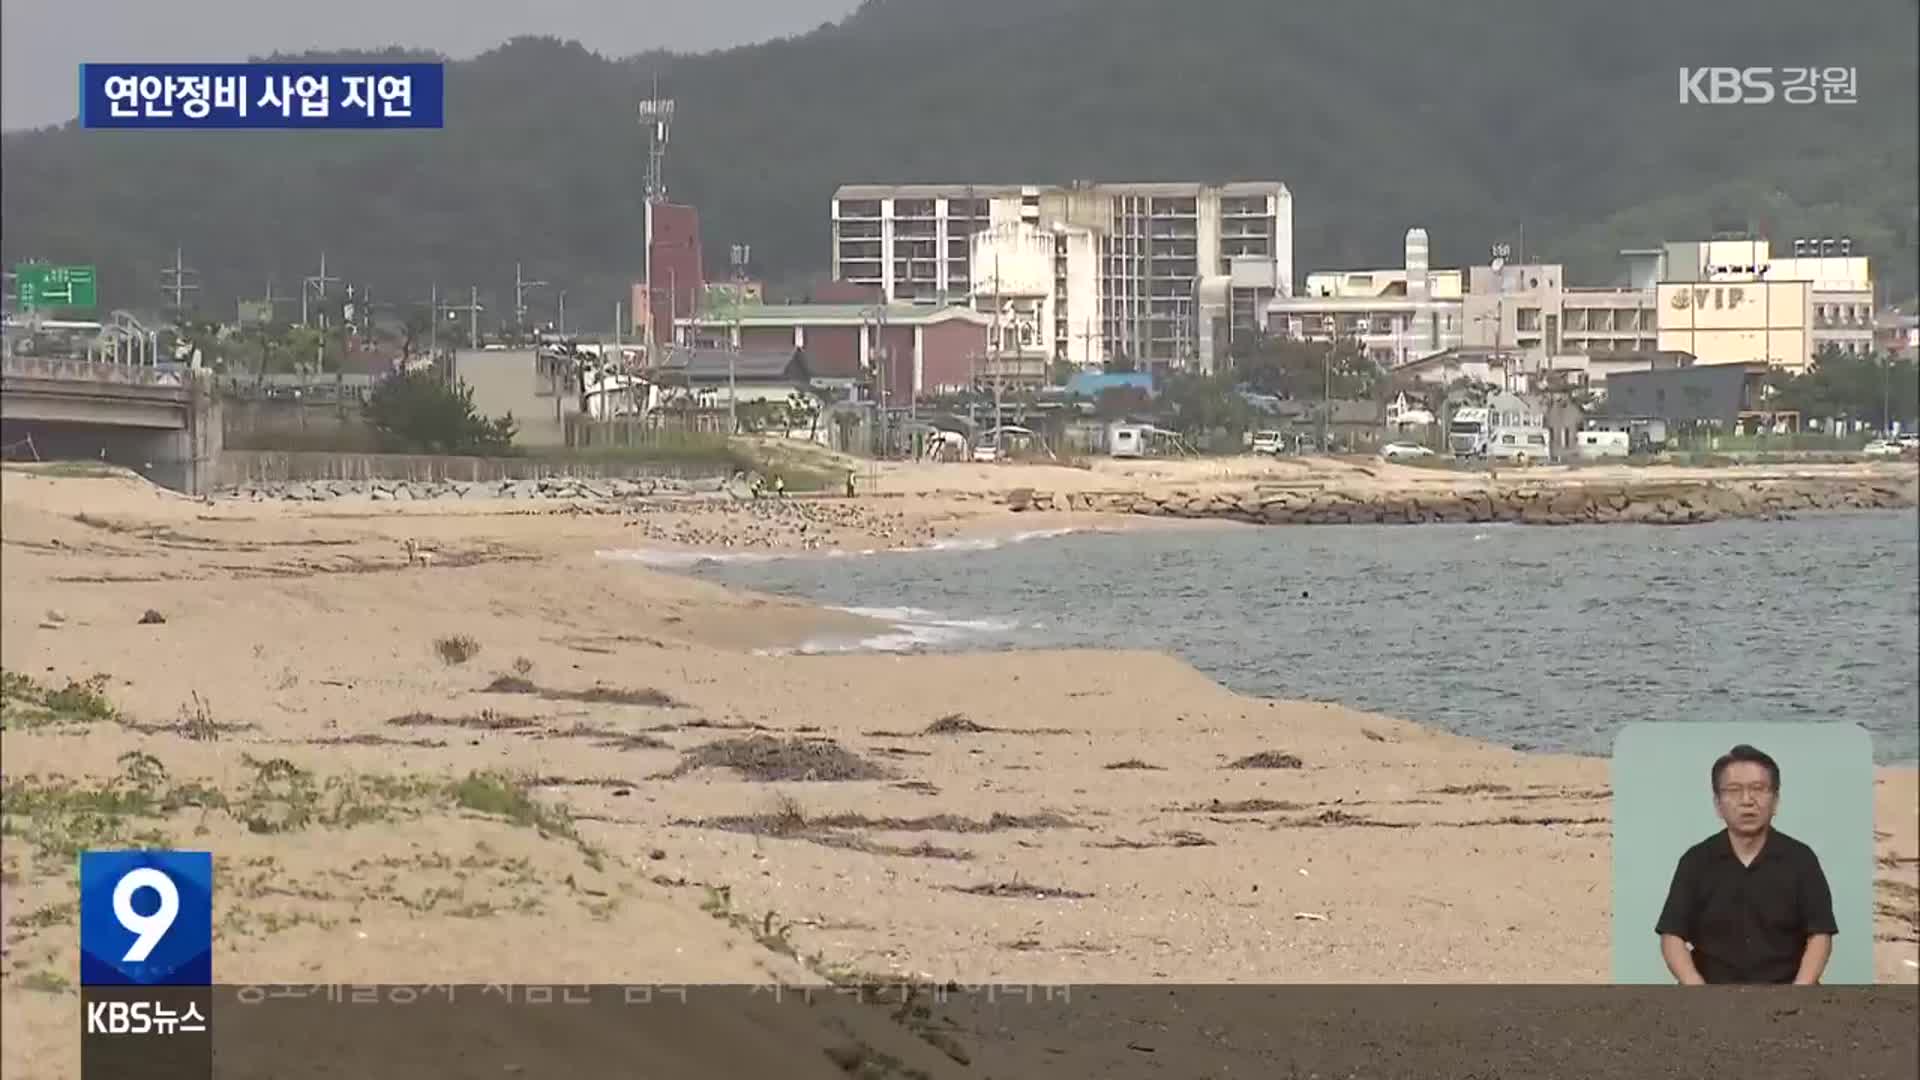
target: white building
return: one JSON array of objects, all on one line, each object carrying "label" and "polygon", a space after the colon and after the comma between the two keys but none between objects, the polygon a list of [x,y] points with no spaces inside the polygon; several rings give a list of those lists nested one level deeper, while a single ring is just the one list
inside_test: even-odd
[{"label": "white building", "polygon": [[[1739,327],[1727,327],[1741,336],[1715,338],[1705,353],[1696,353],[1703,362],[1768,362],[1794,369],[1804,368],[1819,351],[1830,345],[1853,352],[1871,351],[1875,324],[1874,285],[1869,258],[1853,254],[1851,238],[1793,239],[1791,256],[1775,256],[1768,240],[1751,237],[1665,244],[1660,279],[1663,284],[1709,285],[1768,284],[1742,291],[1742,300],[1759,300],[1758,324],[1750,314]],[[1695,300],[1686,308],[1666,304],[1660,308],[1662,348],[1686,348],[1678,342],[1683,332],[1699,341]],[[1753,353],[1750,340],[1757,329],[1764,341],[1769,333],[1804,339],[1784,358],[1776,353]],[[1804,283],[1804,289],[1776,287],[1789,283]],[[1798,296],[1803,290],[1806,295],[1804,313]]]},{"label": "white building", "polygon": [[1404,268],[1394,269],[1318,272],[1308,274],[1304,290],[1297,296],[1277,296],[1266,305],[1267,331],[1272,334],[1310,341],[1328,341],[1336,337],[1356,339],[1378,365],[1391,369],[1463,344],[1463,276],[1460,270],[1430,270],[1428,263],[1428,238],[1425,229],[1415,228],[1406,233]]},{"label": "white building", "polygon": [[1048,356],[1088,368],[1120,355],[1164,367],[1192,364],[1204,368],[1223,355],[1236,334],[1255,334],[1267,299],[1291,293],[1293,236],[1291,193],[1278,181],[1221,184],[1151,183],[1040,185],[848,185],[837,190],[832,201],[832,272],[836,279],[878,287],[886,301],[942,304],[975,300],[979,295],[973,236],[999,228],[992,246],[1024,244],[1033,234],[1051,238],[1055,246],[1055,289],[1038,336]]},{"label": "white building", "polygon": [[1097,237],[1088,229],[1057,224],[1049,230],[1022,221],[996,225],[972,235],[969,260],[970,306],[994,318],[987,344],[989,359],[982,373],[990,378],[997,374],[1015,382],[1045,384],[1048,365],[1061,358],[1083,369],[1099,370],[1107,355],[1099,333],[1099,261]]}]

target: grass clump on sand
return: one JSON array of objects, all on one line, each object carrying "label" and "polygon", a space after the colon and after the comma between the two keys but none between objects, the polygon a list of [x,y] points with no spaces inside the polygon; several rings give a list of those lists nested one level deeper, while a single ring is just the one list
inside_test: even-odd
[{"label": "grass clump on sand", "polygon": [[463,664],[479,653],[480,644],[470,636],[462,634],[439,638],[434,643],[435,651],[443,662],[449,666]]},{"label": "grass clump on sand", "polygon": [[795,781],[848,781],[890,779],[893,773],[829,741],[757,735],[717,740],[683,752],[682,763],[667,775],[674,778],[702,768],[729,767],[751,780],[766,782]]},{"label": "grass clump on sand", "polygon": [[64,686],[56,688],[41,685],[28,675],[12,671],[0,671],[0,728],[21,729],[118,720],[119,713],[105,695],[108,676],[96,675],[84,680],[68,680]]},{"label": "grass clump on sand", "polygon": [[1263,751],[1239,759],[1231,763],[1226,767],[1237,769],[1299,769],[1303,767],[1302,759],[1293,754],[1276,751]]}]

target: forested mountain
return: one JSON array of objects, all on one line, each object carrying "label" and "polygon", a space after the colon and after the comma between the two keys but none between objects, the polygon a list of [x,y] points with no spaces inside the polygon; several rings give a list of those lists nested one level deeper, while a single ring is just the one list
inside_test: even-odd
[{"label": "forested mountain", "polygon": [[[492,315],[510,306],[513,268],[568,288],[570,321],[603,324],[641,265],[643,144],[634,106],[657,78],[679,107],[666,173],[673,198],[701,207],[710,265],[725,265],[728,243],[751,243],[759,270],[779,282],[826,270],[829,195],[840,182],[1283,179],[1295,192],[1296,269],[1398,263],[1405,228],[1427,227],[1436,265],[1462,265],[1524,228],[1527,256],[1572,263],[1578,281],[1611,281],[1617,249],[1752,225],[1776,237],[1847,234],[1876,260],[1890,300],[1915,291],[1920,111],[1916,109],[1916,0],[1856,0],[1824,7],[1799,0],[1613,0],[1603,3],[1220,0],[872,0],[844,22],[795,38],[704,55],[604,59],[573,43],[524,38],[448,69],[448,128],[439,132],[123,133],[54,129],[5,136],[0,163],[0,257],[98,263],[104,303],[153,307],[176,243],[203,274],[202,309],[229,317],[235,296],[259,296],[270,276],[289,295],[326,251],[329,269],[394,302],[477,283]],[[1857,68],[1858,104],[1681,105],[1677,69],[1705,64]]]}]

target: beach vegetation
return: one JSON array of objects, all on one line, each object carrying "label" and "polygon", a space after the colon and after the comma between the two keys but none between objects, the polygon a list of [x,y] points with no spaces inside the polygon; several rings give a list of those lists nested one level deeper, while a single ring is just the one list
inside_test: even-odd
[{"label": "beach vegetation", "polygon": [[362,408],[364,421],[376,434],[383,448],[393,452],[440,454],[484,455],[504,453],[512,446],[518,424],[511,415],[492,419],[480,415],[473,404],[471,387],[447,379],[427,368],[392,374],[376,384]]},{"label": "beach vegetation", "polygon": [[442,637],[435,640],[434,647],[436,653],[444,663],[451,666],[465,663],[480,652],[480,644],[469,635],[459,634]]},{"label": "beach vegetation", "polygon": [[70,679],[57,688],[40,684],[30,676],[14,671],[0,671],[0,728],[21,729],[118,720],[119,713],[105,694],[108,676],[96,675],[83,680]]}]

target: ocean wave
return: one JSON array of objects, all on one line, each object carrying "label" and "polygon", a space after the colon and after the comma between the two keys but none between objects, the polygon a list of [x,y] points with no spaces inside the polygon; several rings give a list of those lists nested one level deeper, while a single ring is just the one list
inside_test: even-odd
[{"label": "ocean wave", "polygon": [[658,568],[692,567],[704,563],[746,564],[805,559],[830,559],[873,556],[884,554],[915,554],[949,552],[992,551],[1011,545],[1061,537],[1075,533],[1099,531],[1082,527],[1041,529],[998,535],[939,539],[928,544],[889,548],[749,551],[695,550],[655,548],[596,550],[595,557],[616,561],[631,561]]},{"label": "ocean wave", "polygon": [[952,646],[969,638],[1007,632],[1018,628],[1019,624],[1010,620],[986,618],[970,619],[949,618],[935,612],[913,607],[831,607],[830,609],[888,624],[889,629],[878,634],[862,635],[837,634],[810,638],[794,646],[756,650],[758,655],[819,655],[868,652],[907,653]]}]

